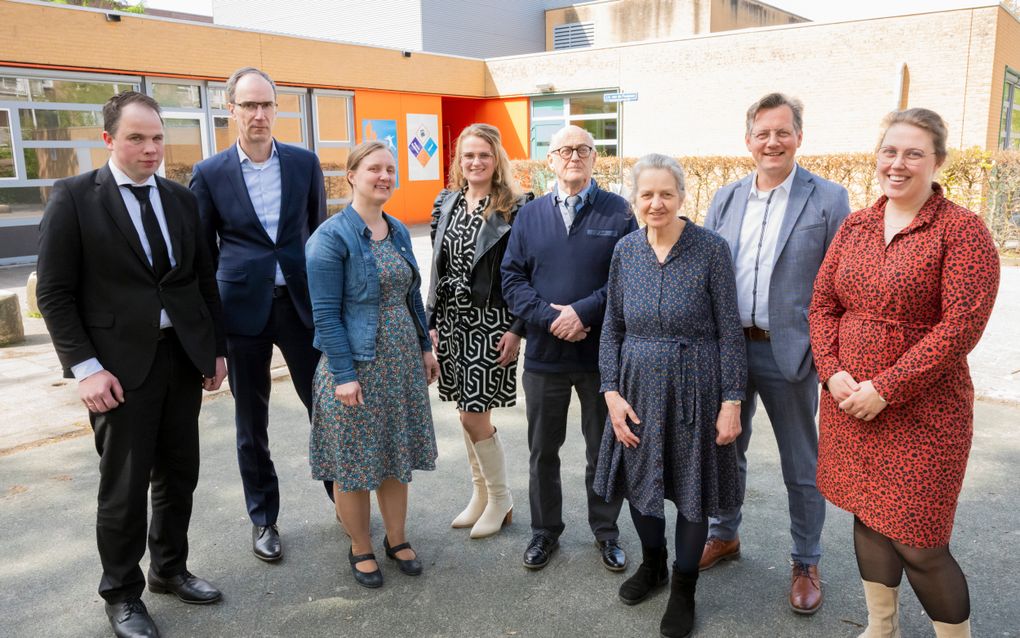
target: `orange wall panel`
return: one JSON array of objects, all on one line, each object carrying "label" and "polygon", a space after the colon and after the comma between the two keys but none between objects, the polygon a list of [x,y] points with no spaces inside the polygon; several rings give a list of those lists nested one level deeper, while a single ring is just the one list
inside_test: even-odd
[{"label": "orange wall panel", "polygon": [[[442,136],[443,124],[442,100],[439,96],[379,91],[356,91],[354,96],[355,128],[356,141],[363,142],[363,121],[375,119],[396,120],[399,163],[399,185],[384,210],[409,225],[430,222],[433,201],[444,184],[443,160],[446,152],[445,141]],[[433,114],[437,116],[438,130],[433,133],[439,148],[437,152],[440,160],[440,179],[424,181],[410,181],[408,174],[408,162],[406,117],[408,113],[423,114]]]},{"label": "orange wall panel", "polygon": [[472,123],[483,122],[493,125],[500,130],[503,141],[503,146],[512,160],[529,158],[529,101],[527,97],[502,99],[442,98],[444,128],[444,141],[448,143],[450,155],[457,137],[464,128]]}]

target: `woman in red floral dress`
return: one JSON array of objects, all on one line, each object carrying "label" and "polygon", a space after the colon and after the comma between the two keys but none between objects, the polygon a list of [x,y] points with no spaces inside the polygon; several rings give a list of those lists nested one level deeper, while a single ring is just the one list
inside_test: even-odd
[{"label": "woman in red floral dress", "polygon": [[869,611],[868,626],[862,637],[898,637],[897,591],[903,571],[933,623],[937,636],[970,636],[970,604],[965,576],[947,548],[971,444],[974,396],[966,355],[979,341],[994,303],[999,279],[998,253],[980,217],[946,199],[932,178],[946,158],[946,126],[938,114],[922,108],[890,113],[878,150],[876,172],[884,195],[873,205],[850,215],[837,233],[817,277],[810,312],[811,341],[820,378],[826,383],[821,400],[817,487],[830,502],[854,514],[854,544]]}]

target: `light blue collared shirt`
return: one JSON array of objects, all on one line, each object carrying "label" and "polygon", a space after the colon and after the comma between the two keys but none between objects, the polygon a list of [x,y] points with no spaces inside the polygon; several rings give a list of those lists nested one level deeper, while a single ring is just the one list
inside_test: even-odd
[{"label": "light blue collared shirt", "polygon": [[[566,203],[566,196],[561,195],[557,182],[556,189],[555,200],[559,207],[566,228],[569,234],[571,224],[568,209]],[[586,204],[593,189],[594,180],[589,179],[587,185],[577,194],[580,198],[575,207],[575,215],[580,213],[582,207]]]},{"label": "light blue collared shirt", "polygon": [[[266,162],[257,163],[249,158],[238,143],[236,146],[240,161],[242,173],[252,205],[265,230],[273,242],[277,240],[282,200],[282,171],[275,141],[274,140],[270,157]],[[282,286],[286,284],[279,262],[276,263],[275,285]]]},{"label": "light blue collared shirt", "polygon": [[[166,220],[155,178],[151,176],[143,182],[137,184],[113,163],[112,158],[108,163],[132,223],[137,233],[147,259],[152,265],[152,251],[141,218],[141,207],[138,200],[126,186],[149,186],[149,201],[157,220],[168,251],[171,267],[176,267],[177,263],[173,251]],[[105,369],[95,357],[71,366],[72,375],[79,381]],[[165,310],[160,310],[160,329],[169,328],[172,324]]]}]

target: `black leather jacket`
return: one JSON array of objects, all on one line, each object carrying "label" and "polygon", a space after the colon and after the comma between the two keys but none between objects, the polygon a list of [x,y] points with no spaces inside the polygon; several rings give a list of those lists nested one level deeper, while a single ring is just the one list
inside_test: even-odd
[{"label": "black leather jacket", "polygon": [[[508,241],[512,222],[519,208],[534,198],[533,193],[524,193],[515,203],[509,215],[511,221],[507,222],[503,215],[494,210],[485,221],[477,237],[470,278],[471,304],[477,307],[506,307],[502,292],[500,267]],[[437,305],[437,287],[439,279],[445,274],[446,258],[443,248],[443,238],[454,209],[463,193],[444,189],[435,200],[431,221],[431,236],[433,243],[432,270],[426,308],[426,313],[430,328],[434,328]],[[525,332],[523,320],[515,318],[509,330],[522,337]]]}]

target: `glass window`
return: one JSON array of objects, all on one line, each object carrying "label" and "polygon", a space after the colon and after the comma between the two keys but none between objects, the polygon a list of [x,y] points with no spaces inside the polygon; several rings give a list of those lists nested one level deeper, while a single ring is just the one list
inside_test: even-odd
[{"label": "glass window", "polygon": [[325,177],[325,188],[327,201],[334,201],[349,200],[351,196],[351,188],[346,176],[334,175]]},{"label": "glass window", "polygon": [[27,148],[23,150],[27,179],[57,179],[74,176],[80,173],[78,151],[74,148]]},{"label": "glass window", "polygon": [[200,87],[196,85],[159,83],[153,83],[151,87],[151,96],[164,108],[202,108]]},{"label": "glass window", "polygon": [[1020,150],[1020,73],[1006,67],[1003,92],[1003,102],[1000,120],[999,147],[1003,149]]},{"label": "glass window", "polygon": [[191,179],[194,165],[203,159],[200,120],[193,118],[167,118],[165,122],[164,161],[164,171],[167,178],[187,186]]},{"label": "glass window", "polygon": [[599,120],[582,120],[572,121],[571,123],[577,125],[591,133],[595,140],[616,139],[617,135],[617,123],[615,119],[611,120],[597,119]]},{"label": "glass window", "polygon": [[299,94],[293,93],[278,92],[277,96],[278,108],[278,112],[285,113],[294,113],[303,114],[303,103],[304,93]]},{"label": "glass window", "polygon": [[221,109],[226,110],[227,106],[226,91],[225,87],[209,87],[207,90],[209,105],[211,109]]},{"label": "glass window", "polygon": [[10,119],[10,112],[7,110],[0,110],[0,179],[17,177],[16,168],[14,161],[13,148]]},{"label": "glass window", "polygon": [[551,99],[547,98],[537,98],[532,101],[532,118],[555,117],[562,117],[564,114],[564,100],[560,98]]},{"label": "glass window", "polygon": [[[273,128],[273,136],[279,141],[304,147],[304,120],[300,118],[286,117],[278,117],[275,121]],[[233,127],[233,120],[230,125]]]},{"label": "glass window", "polygon": [[103,131],[102,114],[98,111],[79,111],[36,109],[19,109],[21,134],[22,140],[39,141],[98,141]]},{"label": "glass window", "polygon": [[348,147],[324,147],[319,149],[318,154],[322,167],[324,171],[345,171],[346,162],[351,149]]},{"label": "glass window", "polygon": [[36,219],[42,215],[51,187],[5,187],[0,190],[0,220],[7,221],[18,219]]},{"label": "glass window", "polygon": [[336,96],[322,95],[316,95],[316,101],[319,141],[351,142],[351,128],[348,118],[348,110],[349,98]]},{"label": "glass window", "polygon": [[602,93],[591,93],[554,97],[532,98],[531,155],[532,159],[541,159],[548,154],[550,137],[559,129],[568,124],[580,126],[591,133],[597,142],[596,146],[600,154],[615,155],[618,141],[618,112],[616,103],[604,103]]},{"label": "glass window", "polygon": [[601,93],[585,95],[571,96],[569,100],[570,112],[571,115],[584,115],[608,113],[616,113],[616,103],[605,103]]},{"label": "glass window", "polygon": [[91,104],[104,104],[108,98],[118,93],[129,90],[138,90],[138,85],[133,83],[113,82],[102,82],[78,80],[46,79],[29,78],[18,80],[27,84],[27,99],[37,102],[49,102]]},{"label": "glass window", "polygon": [[534,159],[543,159],[548,154],[550,137],[558,130],[564,126],[564,121],[557,121],[553,122],[533,122],[531,128],[532,151],[530,156]]},{"label": "glass window", "polygon": [[327,210],[331,214],[341,209],[350,201],[351,193],[350,186],[346,179],[346,160],[353,146],[354,136],[352,113],[352,94],[315,90],[312,95],[314,110],[315,151],[319,158],[324,173],[327,198]]},{"label": "glass window", "polygon": [[236,131],[236,127],[233,119],[227,116],[217,116],[213,118],[215,152],[220,152],[227,148],[235,142],[237,136]]}]

